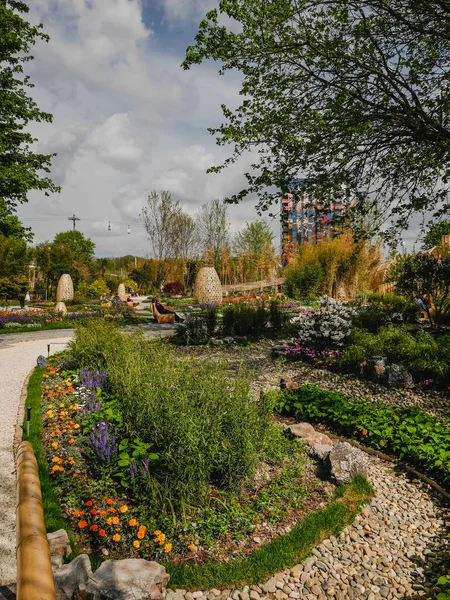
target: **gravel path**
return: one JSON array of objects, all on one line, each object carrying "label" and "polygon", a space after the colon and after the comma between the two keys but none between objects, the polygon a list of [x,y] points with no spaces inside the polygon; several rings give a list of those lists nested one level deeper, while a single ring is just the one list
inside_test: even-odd
[{"label": "gravel path", "polygon": [[14,438],[22,389],[27,376],[36,364],[36,357],[41,354],[47,357],[47,344],[51,343],[51,353],[56,352],[65,347],[70,338],[70,332],[60,330],[52,332],[33,332],[22,334],[11,334],[0,338],[0,412],[1,416],[0,439],[0,505],[2,509],[2,515],[0,521],[0,585],[7,585],[16,581],[15,540],[16,481],[13,448]]},{"label": "gravel path", "polygon": [[426,484],[394,472],[386,463],[375,457],[369,457],[369,477],[376,490],[376,496],[355,520],[338,538],[332,536],[313,549],[311,557],[287,570],[276,574],[261,585],[235,589],[188,592],[184,590],[169,590],[165,600],[212,600],[216,597],[222,600],[286,600],[290,599],[323,600],[330,598],[337,600],[390,600],[405,598],[434,598],[435,584],[439,576],[446,573],[445,563],[448,563],[448,540],[444,538],[450,524],[450,511],[442,506],[441,501]]}]

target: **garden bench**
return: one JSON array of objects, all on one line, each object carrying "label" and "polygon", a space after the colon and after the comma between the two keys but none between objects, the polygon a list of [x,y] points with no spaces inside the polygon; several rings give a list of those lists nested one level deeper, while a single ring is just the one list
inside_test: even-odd
[{"label": "garden bench", "polygon": [[175,315],[173,314],[161,314],[158,312],[154,303],[152,303],[152,313],[158,324],[169,323],[175,323]]}]

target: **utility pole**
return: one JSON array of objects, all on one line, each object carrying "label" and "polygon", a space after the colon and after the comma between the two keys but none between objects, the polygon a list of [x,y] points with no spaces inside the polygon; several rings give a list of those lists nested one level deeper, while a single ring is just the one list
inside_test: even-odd
[{"label": "utility pole", "polygon": [[74,213],[72,216],[67,219],[73,221],[73,230],[77,229],[76,228],[76,221],[80,221],[80,218],[76,217]]}]

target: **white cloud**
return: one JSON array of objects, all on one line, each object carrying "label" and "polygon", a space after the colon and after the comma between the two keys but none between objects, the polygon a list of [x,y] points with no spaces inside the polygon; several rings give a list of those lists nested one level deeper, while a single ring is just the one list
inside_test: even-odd
[{"label": "white cloud", "polygon": [[[32,124],[31,132],[39,139],[39,152],[59,154],[53,160],[52,175],[63,191],[49,198],[37,192],[30,194],[29,203],[20,208],[19,215],[35,232],[37,242],[48,239],[71,225],[68,218],[73,212],[82,219],[76,226],[95,241],[98,255],[148,254],[150,248],[138,216],[151,189],[168,189],[192,216],[201,203],[237,192],[245,183],[242,173],[250,166],[250,158],[219,175],[206,175],[207,167],[222,162],[231,149],[218,147],[205,128],[218,125],[222,120],[220,103],[235,106],[239,99],[239,77],[231,73],[222,78],[217,75],[217,65],[206,64],[186,72],[179,67],[184,57],[164,52],[153,42],[158,36],[144,23],[141,2],[137,0],[35,0],[31,7],[31,20],[43,23],[51,42],[37,44],[34,50],[35,61],[28,64],[34,87],[33,94],[40,108],[54,113],[53,123]],[[191,18],[207,11],[206,2],[166,3],[166,18]],[[256,216],[252,201],[238,207],[229,207],[234,230]],[[183,34],[183,23],[179,22],[179,35]],[[132,235],[127,234],[128,223],[132,229]],[[186,46],[192,41],[186,35]]]}]

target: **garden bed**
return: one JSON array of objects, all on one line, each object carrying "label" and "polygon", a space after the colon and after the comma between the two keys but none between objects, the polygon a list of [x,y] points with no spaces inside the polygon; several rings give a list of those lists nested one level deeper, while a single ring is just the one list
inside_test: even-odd
[{"label": "garden bed", "polygon": [[[78,338],[70,353],[53,359],[42,377],[41,412],[44,426],[42,440],[48,473],[55,496],[63,499],[60,506],[77,537],[77,548],[99,558],[106,554],[112,558],[141,557],[180,564],[201,565],[214,560],[225,561],[250,555],[255,549],[287,533],[309,514],[325,506],[334,492],[334,487],[316,478],[313,465],[300,442],[286,438],[281,428],[271,423],[271,412],[263,400],[255,400],[249,389],[249,378],[245,373],[231,374],[226,366],[199,364],[180,355],[177,359],[165,342],[146,342],[139,334],[123,335],[117,329],[98,324],[78,329]],[[100,370],[102,360],[107,366],[107,373]],[[146,414],[143,402],[150,405]]]}]

